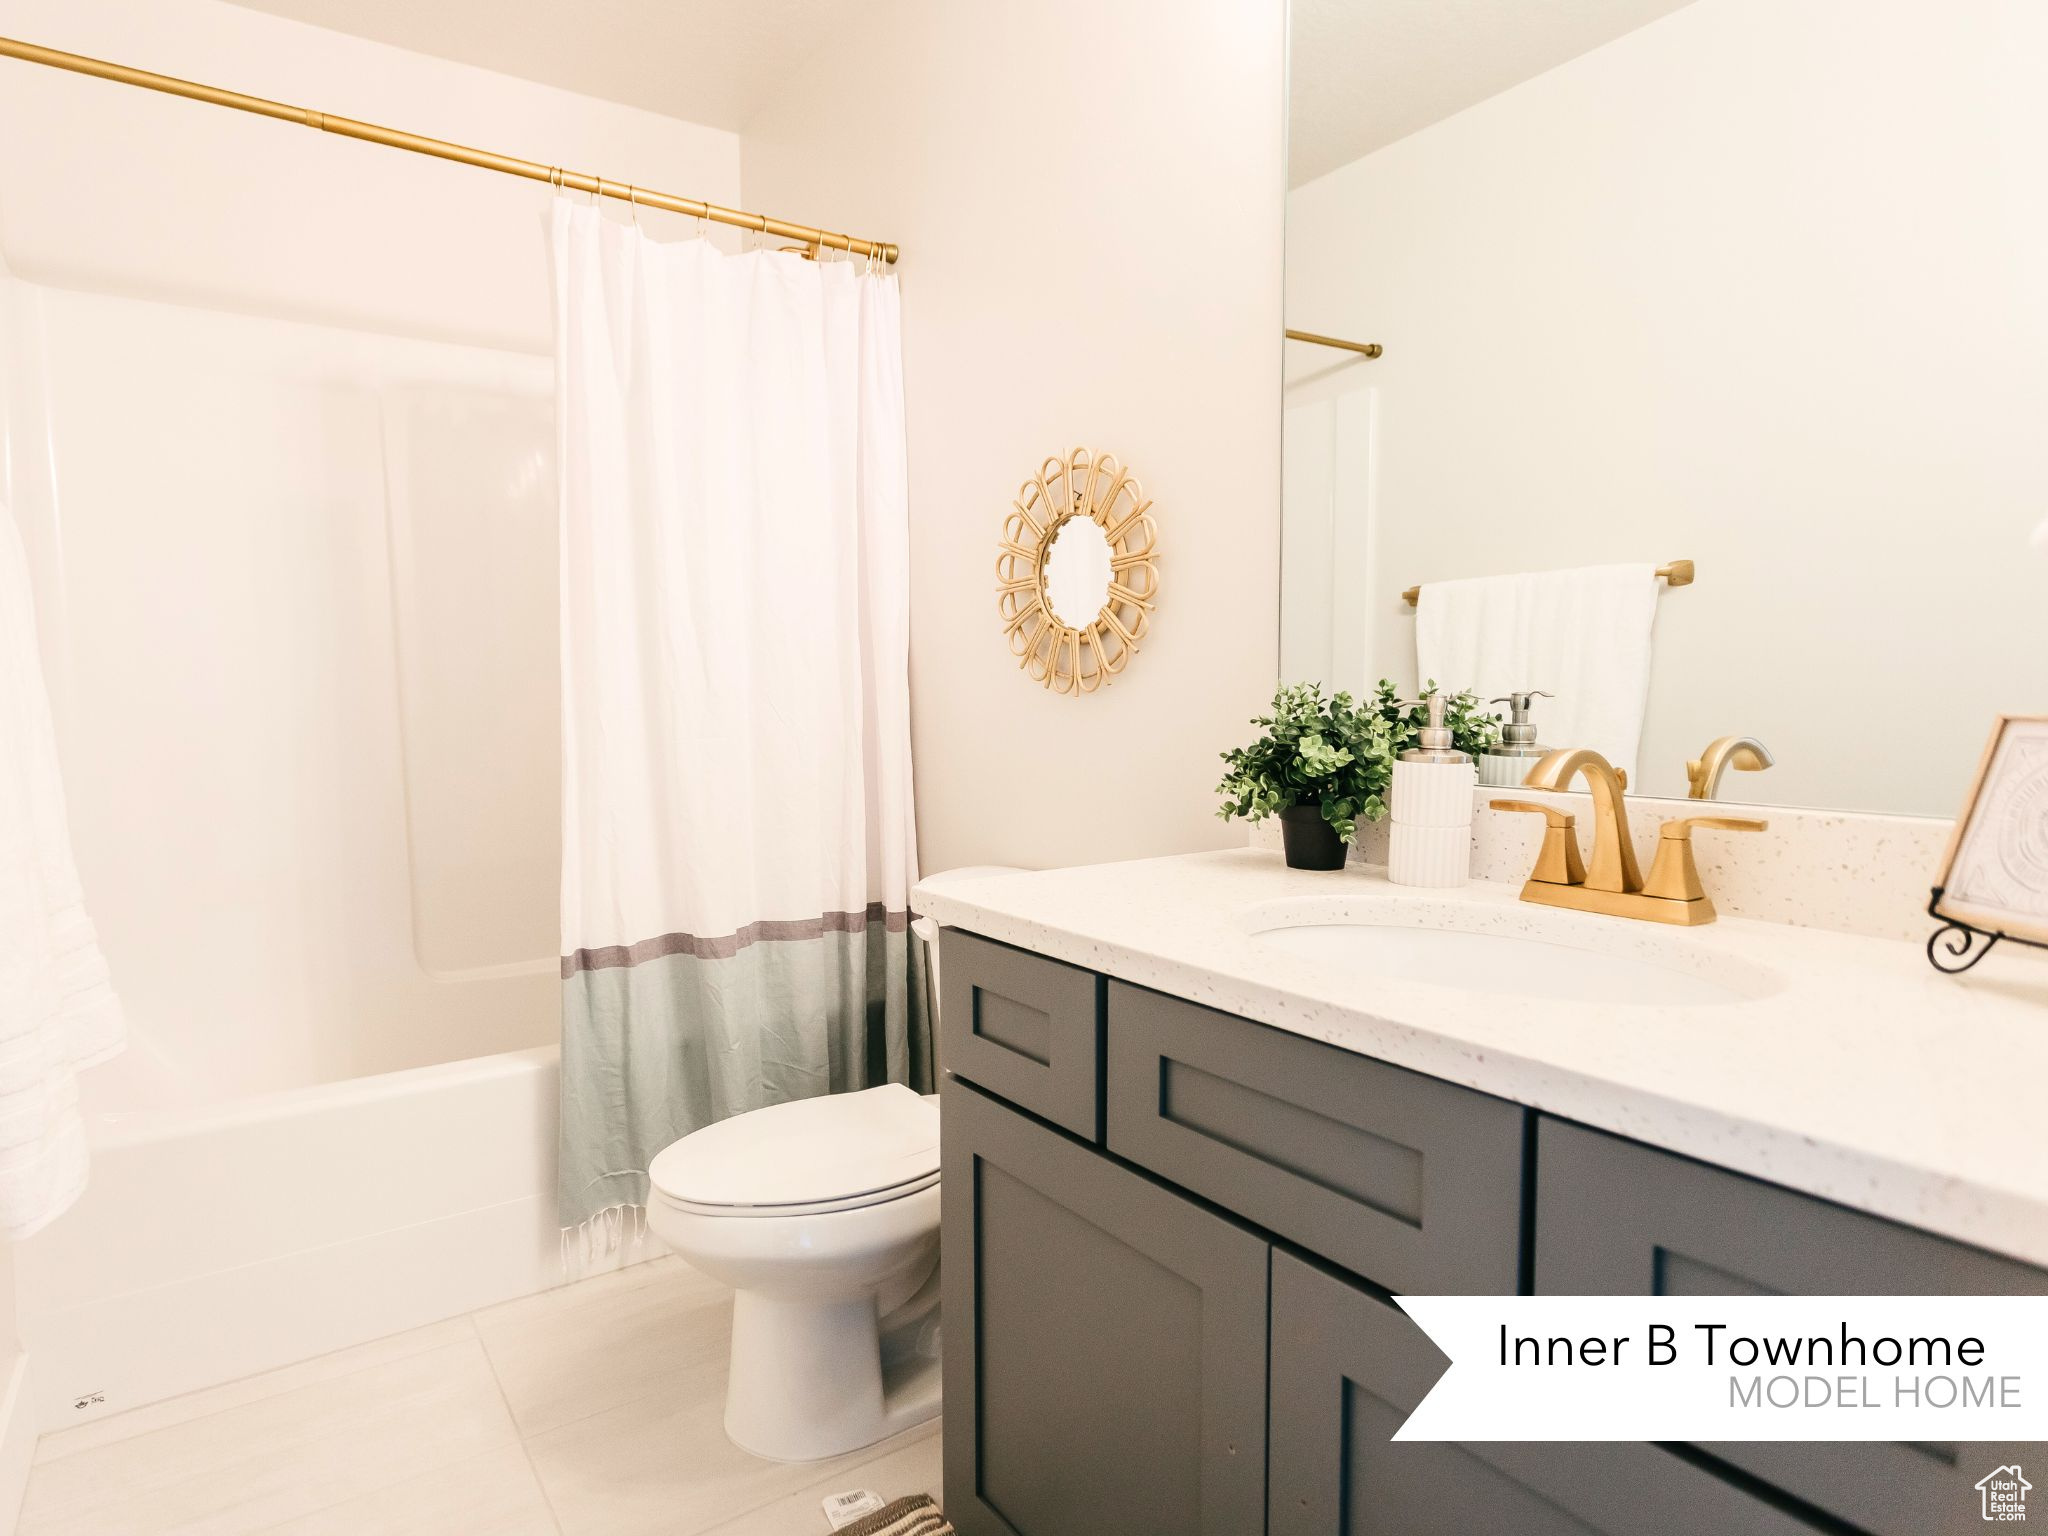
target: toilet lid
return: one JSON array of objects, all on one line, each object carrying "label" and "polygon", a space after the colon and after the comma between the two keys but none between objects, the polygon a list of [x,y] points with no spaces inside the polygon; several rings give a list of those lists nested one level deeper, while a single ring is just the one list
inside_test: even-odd
[{"label": "toilet lid", "polygon": [[789,1102],[738,1115],[691,1133],[659,1153],[649,1168],[650,1181],[660,1196],[694,1207],[792,1207],[837,1204],[933,1182],[939,1168],[939,1113],[937,1104],[900,1085]]}]

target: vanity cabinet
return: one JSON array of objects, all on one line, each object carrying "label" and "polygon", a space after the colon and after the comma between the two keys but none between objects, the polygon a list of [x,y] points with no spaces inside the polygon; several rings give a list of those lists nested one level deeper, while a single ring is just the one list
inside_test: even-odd
[{"label": "vanity cabinet", "polygon": [[1099,1140],[1101,1125],[1101,1060],[1105,981],[1091,971],[950,929],[943,937],[940,965],[940,1053],[946,1068],[1080,1137]]},{"label": "vanity cabinet", "polygon": [[1395,1443],[1392,1435],[1441,1374],[1444,1358],[1417,1327],[1387,1299],[1346,1278],[1284,1251],[1274,1252],[1271,1282],[1271,1440],[1268,1536],[1463,1536],[1476,1532],[1511,1532],[1518,1536],[1813,1536],[1821,1528],[1771,1505],[1693,1462],[1656,1446],[1628,1444],[1501,1444]]},{"label": "vanity cabinet", "polygon": [[946,1510],[963,1536],[1243,1536],[1263,1528],[1269,1247],[1264,1238],[953,1079],[943,1088],[943,1269]]},{"label": "vanity cabinet", "polygon": [[944,1110],[945,1508],[964,1536],[1427,1536],[1499,1530],[1521,1536],[1919,1536],[1979,1528],[1971,1484],[2021,1447],[1934,1445],[1395,1444],[1391,1436],[1443,1369],[1442,1356],[1390,1300],[1393,1294],[2043,1293],[2048,1273],[1803,1195],[1563,1121],[1355,1053],[948,928],[942,937]]},{"label": "vanity cabinet", "polygon": [[[1543,1116],[1539,1132],[1535,1283],[1538,1293],[1602,1295],[1805,1295],[2048,1294],[2048,1273],[1818,1199],[1596,1131]],[[1710,1453],[1877,1536],[1917,1536],[1981,1528],[1980,1513],[1966,1493],[1976,1476],[2039,1449],[2021,1444],[1715,1443]]]},{"label": "vanity cabinet", "polygon": [[1488,1096],[1122,982],[1109,984],[1106,1140],[1111,1151],[1233,1211],[1252,1213],[1261,1227],[1393,1291],[1429,1294],[1504,1294],[1518,1289],[1521,1246],[1525,1110]]}]

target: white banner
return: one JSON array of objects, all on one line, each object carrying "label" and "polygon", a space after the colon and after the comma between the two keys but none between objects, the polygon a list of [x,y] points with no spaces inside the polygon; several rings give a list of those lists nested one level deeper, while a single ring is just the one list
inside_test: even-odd
[{"label": "white banner", "polygon": [[2048,1441],[2048,1297],[1456,1297],[1397,1297],[1397,1301],[1452,1363],[1394,1437],[1420,1441]]}]

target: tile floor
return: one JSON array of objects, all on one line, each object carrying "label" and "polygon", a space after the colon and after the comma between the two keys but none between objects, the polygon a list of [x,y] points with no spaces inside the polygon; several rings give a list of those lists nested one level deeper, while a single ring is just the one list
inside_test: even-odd
[{"label": "tile floor", "polygon": [[828,1493],[868,1487],[888,1498],[940,1489],[940,1439],[936,1422],[837,1461],[794,1466],[757,1460],[733,1447],[721,1430],[730,1293],[666,1256],[598,1278],[45,1437],[38,1449],[19,1528],[20,1536],[523,1536],[804,1536],[828,1531],[819,1502]]}]

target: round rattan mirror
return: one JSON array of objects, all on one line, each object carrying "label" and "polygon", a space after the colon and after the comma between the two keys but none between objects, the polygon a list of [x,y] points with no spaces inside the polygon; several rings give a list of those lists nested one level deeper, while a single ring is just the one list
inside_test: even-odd
[{"label": "round rattan mirror", "polygon": [[1095,691],[1126,666],[1145,634],[1158,593],[1156,524],[1139,482],[1110,455],[1077,448],[1063,458],[1048,457],[1022,486],[1004,523],[997,564],[999,610],[1010,647],[1027,676],[1055,692],[1081,694]]}]

